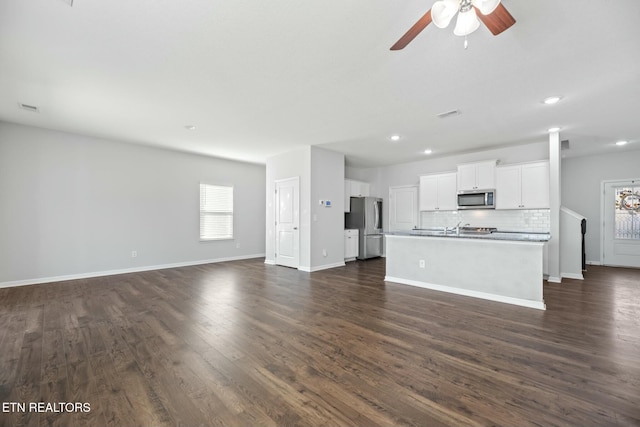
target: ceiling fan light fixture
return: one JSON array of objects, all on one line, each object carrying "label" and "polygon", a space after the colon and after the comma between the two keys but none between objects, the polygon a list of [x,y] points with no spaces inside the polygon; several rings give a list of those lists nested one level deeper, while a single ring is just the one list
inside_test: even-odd
[{"label": "ceiling fan light fixture", "polygon": [[623,146],[627,144],[629,142],[625,140],[622,140],[615,143],[618,146]]},{"label": "ceiling fan light fixture", "polygon": [[459,0],[441,0],[434,3],[431,12],[432,22],[439,28],[446,28],[449,24],[458,11],[459,7]]},{"label": "ceiling fan light fixture", "polygon": [[497,7],[500,3],[500,0],[472,0],[473,5],[480,10],[483,15],[487,15],[492,13]]},{"label": "ceiling fan light fixture", "polygon": [[480,22],[477,17],[477,15],[474,8],[472,7],[467,10],[463,12],[462,9],[458,14],[456,25],[454,29],[454,34],[458,36],[466,36],[474,32],[479,28]]},{"label": "ceiling fan light fixture", "polygon": [[457,19],[454,34],[465,37],[465,50],[467,46],[467,36],[480,27],[480,20],[495,37],[508,29],[517,22],[514,18],[499,0],[438,0],[396,43],[391,46],[390,50],[394,51],[403,49],[431,23],[440,28],[446,28],[457,13]]}]

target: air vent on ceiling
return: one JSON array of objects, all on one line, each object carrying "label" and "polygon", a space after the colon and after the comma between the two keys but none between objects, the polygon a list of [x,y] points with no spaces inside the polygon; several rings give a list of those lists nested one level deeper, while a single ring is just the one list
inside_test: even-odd
[{"label": "air vent on ceiling", "polygon": [[570,148],[569,144],[569,140],[562,140],[561,143],[561,150],[568,150]]},{"label": "air vent on ceiling", "polygon": [[39,110],[37,106],[30,105],[28,104],[18,103],[19,107],[25,110],[32,112],[39,112]]},{"label": "air vent on ceiling", "polygon": [[447,118],[453,116],[460,115],[461,113],[461,111],[456,109],[457,110],[453,110],[437,114],[437,117],[443,119],[443,118]]}]

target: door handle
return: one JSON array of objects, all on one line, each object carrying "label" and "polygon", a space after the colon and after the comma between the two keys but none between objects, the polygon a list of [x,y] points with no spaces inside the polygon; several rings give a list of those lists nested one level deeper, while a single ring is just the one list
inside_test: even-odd
[{"label": "door handle", "polygon": [[298,230],[298,227],[293,227],[293,230]]}]

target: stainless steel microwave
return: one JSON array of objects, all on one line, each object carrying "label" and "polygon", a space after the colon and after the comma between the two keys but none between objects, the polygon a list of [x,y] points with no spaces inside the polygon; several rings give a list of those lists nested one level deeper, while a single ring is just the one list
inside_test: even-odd
[{"label": "stainless steel microwave", "polygon": [[495,209],[495,189],[490,189],[488,190],[477,190],[459,191],[457,197],[457,203],[458,209]]}]

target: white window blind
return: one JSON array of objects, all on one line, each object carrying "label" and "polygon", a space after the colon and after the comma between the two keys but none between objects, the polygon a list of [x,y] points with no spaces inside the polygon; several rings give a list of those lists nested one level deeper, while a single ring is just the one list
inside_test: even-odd
[{"label": "white window blind", "polygon": [[220,186],[200,183],[200,240],[229,239],[233,239],[233,187],[229,186]]}]

